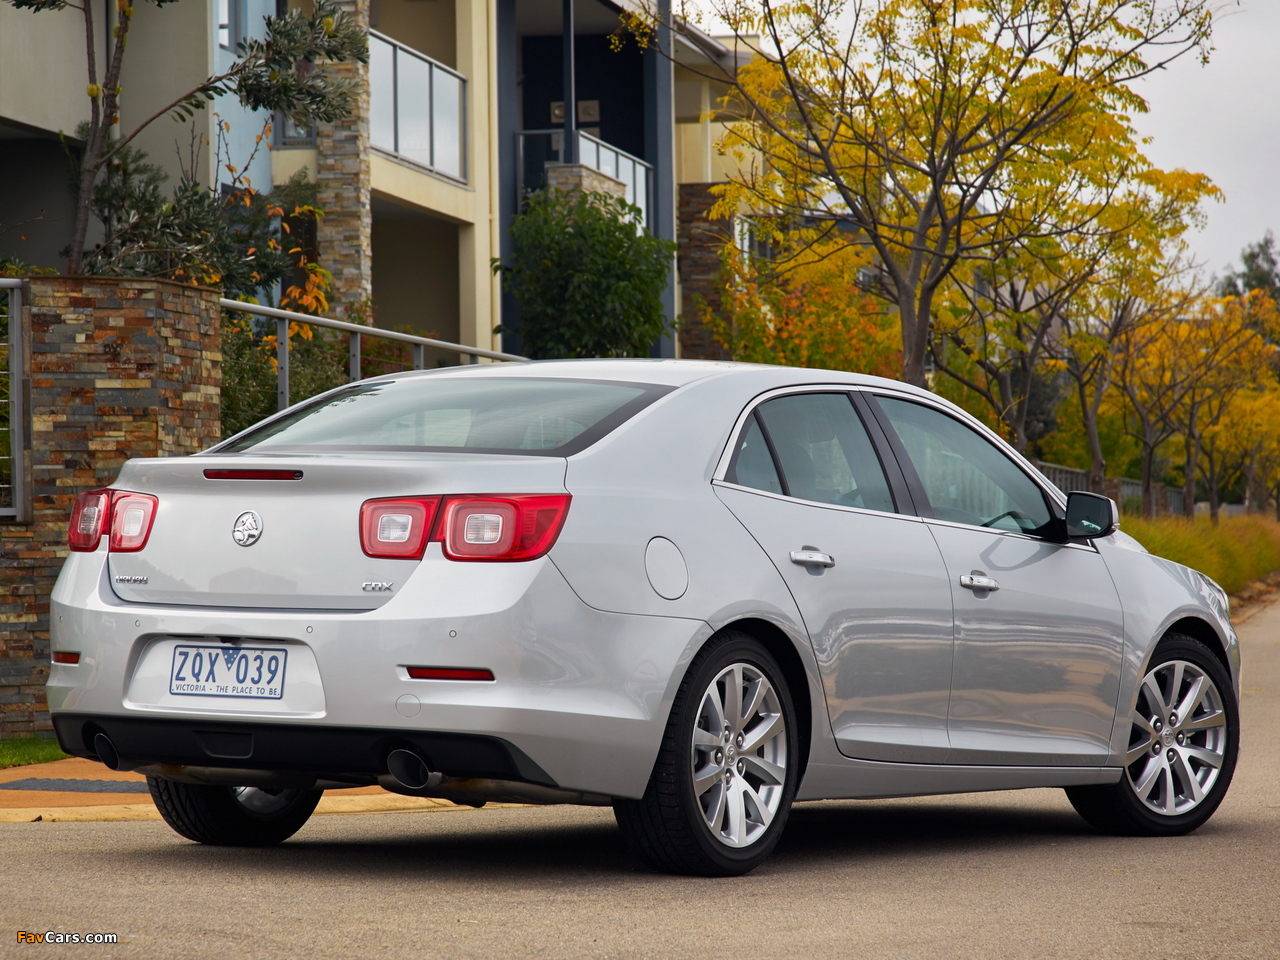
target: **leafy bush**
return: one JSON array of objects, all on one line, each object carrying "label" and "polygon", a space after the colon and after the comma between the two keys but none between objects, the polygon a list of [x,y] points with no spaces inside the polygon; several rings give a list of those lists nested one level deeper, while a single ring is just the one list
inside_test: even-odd
[{"label": "leafy bush", "polygon": [[537,359],[648,356],[653,343],[671,327],[663,312],[661,297],[669,278],[676,245],[636,227],[643,215],[639,209],[604,193],[545,191],[530,196],[523,211],[512,221],[511,232],[515,252],[511,263],[504,265],[495,260],[493,266],[521,305],[521,324],[517,331],[500,327],[499,332],[519,332],[524,354]]},{"label": "leafy bush", "polygon": [[1194,520],[1169,517],[1150,519],[1124,517],[1121,528],[1140,542],[1152,553],[1195,568],[1213,579],[1230,593],[1237,593],[1247,584],[1280,568],[1280,523],[1260,515],[1249,515],[1224,519],[1215,526],[1206,517]]}]

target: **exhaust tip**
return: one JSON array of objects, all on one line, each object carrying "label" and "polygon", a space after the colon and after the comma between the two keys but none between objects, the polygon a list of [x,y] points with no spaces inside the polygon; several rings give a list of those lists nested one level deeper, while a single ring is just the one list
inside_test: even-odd
[{"label": "exhaust tip", "polygon": [[93,740],[93,748],[96,755],[103,764],[113,771],[119,771],[124,768],[119,754],[111,740],[103,733],[97,733]]},{"label": "exhaust tip", "polygon": [[403,787],[413,790],[421,790],[432,784],[432,774],[423,758],[411,751],[404,749],[396,749],[389,753],[387,759],[387,768],[392,777]]}]

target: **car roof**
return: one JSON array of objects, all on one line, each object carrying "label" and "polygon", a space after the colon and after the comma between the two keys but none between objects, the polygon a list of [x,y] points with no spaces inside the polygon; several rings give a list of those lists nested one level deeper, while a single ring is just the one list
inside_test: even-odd
[{"label": "car roof", "polygon": [[900,381],[843,371],[724,361],[621,358],[531,361],[474,364],[390,374],[372,379],[402,379],[407,376],[483,378],[527,377],[601,380],[657,384],[678,387],[704,380],[730,378],[752,382],[761,390],[790,385],[815,384],[840,384],[887,387],[923,395],[931,394]]}]

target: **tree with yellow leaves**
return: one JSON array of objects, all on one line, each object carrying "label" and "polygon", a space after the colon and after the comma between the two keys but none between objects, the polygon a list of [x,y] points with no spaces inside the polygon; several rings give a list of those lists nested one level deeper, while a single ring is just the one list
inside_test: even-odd
[{"label": "tree with yellow leaves", "polygon": [[789,252],[773,258],[755,257],[734,242],[722,249],[721,304],[718,313],[701,304],[702,320],[735,360],[843,370],[893,377],[900,368],[900,345],[892,318],[886,312],[882,302],[858,290],[857,274],[867,266],[868,250],[840,243],[810,244],[805,238],[790,235],[773,238]]},{"label": "tree with yellow leaves", "polygon": [[[1199,469],[1197,459],[1203,451],[1203,430],[1220,420],[1231,397],[1268,375],[1272,351],[1259,332],[1258,324],[1274,322],[1275,306],[1263,293],[1256,298],[1196,298],[1176,317],[1132,327],[1118,339],[1114,380],[1124,396],[1128,432],[1142,445],[1143,514],[1154,516],[1153,469],[1157,449],[1168,440],[1181,435],[1187,458],[1185,470],[1188,495],[1192,500]],[[1209,479],[1216,486],[1217,472]]]},{"label": "tree with yellow leaves", "polygon": [[[904,379],[923,386],[933,319],[940,291],[957,268],[995,262],[1022,243],[1090,230],[1094,213],[1132,169],[1144,167],[1128,115],[1146,109],[1132,82],[1187,52],[1207,50],[1214,0],[731,0],[710,0],[715,16],[734,32],[737,49],[753,55],[746,64],[728,63],[708,76],[732,87],[724,108],[738,115],[723,146],[736,155],[738,169],[716,208],[725,215],[748,209],[791,225],[814,227],[814,241],[870,246],[875,260],[858,278],[857,288],[889,302],[897,313]],[[663,19],[656,6],[636,26],[641,31]]]}]

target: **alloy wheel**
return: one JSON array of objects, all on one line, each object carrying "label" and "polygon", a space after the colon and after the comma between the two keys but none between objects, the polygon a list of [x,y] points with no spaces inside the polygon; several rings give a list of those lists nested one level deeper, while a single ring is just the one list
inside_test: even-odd
[{"label": "alloy wheel", "polygon": [[740,848],[750,846],[766,833],[783,801],[788,760],[786,722],[780,697],[769,679],[756,665],[736,661],[721,671],[704,691],[693,733],[690,758],[693,787],[704,820],[713,837],[727,847]]},{"label": "alloy wheel", "polygon": [[1143,678],[1131,720],[1132,725],[1126,760],[1126,776],[1135,795],[1149,810],[1166,817],[1184,815],[1198,806],[1209,795],[1223,767],[1227,746],[1227,718],[1220,690],[1204,670],[1190,661],[1178,659],[1158,664]]}]

